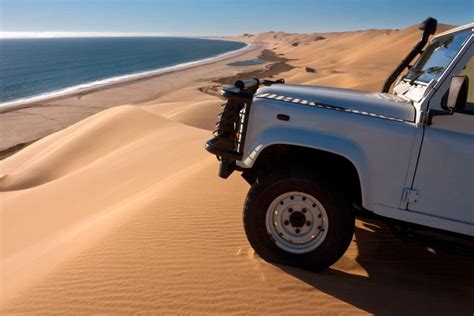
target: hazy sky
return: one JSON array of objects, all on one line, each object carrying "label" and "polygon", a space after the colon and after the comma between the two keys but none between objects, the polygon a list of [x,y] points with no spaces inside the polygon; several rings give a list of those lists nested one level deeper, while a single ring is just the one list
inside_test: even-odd
[{"label": "hazy sky", "polygon": [[109,32],[153,33],[179,35],[214,35],[250,33],[273,30],[292,32],[338,31],[373,28],[401,28],[421,21],[429,15],[444,23],[459,25],[474,22],[474,0],[391,0],[332,0],[172,0],[0,0],[0,28],[2,32]]}]

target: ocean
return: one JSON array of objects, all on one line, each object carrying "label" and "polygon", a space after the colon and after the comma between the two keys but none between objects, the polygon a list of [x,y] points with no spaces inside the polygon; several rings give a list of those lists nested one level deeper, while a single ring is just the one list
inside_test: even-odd
[{"label": "ocean", "polygon": [[135,76],[145,75],[153,71],[177,66],[215,57],[245,47],[245,43],[218,40],[187,38],[159,37],[116,37],[112,38],[55,38],[33,39],[0,39],[0,104],[33,97],[67,92],[115,81]]}]

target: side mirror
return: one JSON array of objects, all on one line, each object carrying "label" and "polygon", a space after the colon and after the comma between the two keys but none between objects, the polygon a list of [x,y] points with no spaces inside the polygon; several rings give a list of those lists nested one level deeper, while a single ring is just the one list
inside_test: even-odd
[{"label": "side mirror", "polygon": [[446,104],[447,108],[453,112],[459,112],[464,110],[466,104],[467,98],[468,93],[469,81],[468,77],[464,75],[453,75],[451,81],[448,98]]}]

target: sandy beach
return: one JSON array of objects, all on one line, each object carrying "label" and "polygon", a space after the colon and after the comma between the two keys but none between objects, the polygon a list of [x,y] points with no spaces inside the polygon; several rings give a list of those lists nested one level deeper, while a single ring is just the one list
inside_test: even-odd
[{"label": "sandy beach", "polygon": [[[200,65],[61,97],[0,109],[0,149],[4,158],[0,163],[0,204],[2,232],[0,312],[5,313],[92,313],[213,314],[446,314],[472,314],[474,290],[472,259],[401,241],[391,234],[385,223],[372,219],[358,219],[353,240],[345,256],[329,269],[318,273],[267,263],[256,256],[246,240],[242,225],[242,204],[250,186],[235,173],[228,181],[217,177],[218,163],[204,148],[223,100],[217,96],[222,86],[241,77],[285,78],[286,82],[379,91],[387,75],[420,37],[417,25],[400,30],[369,30],[333,33],[291,34],[279,32],[242,35],[228,38],[252,44],[243,51]],[[440,24],[438,32],[450,27]],[[265,63],[251,64],[257,58]]]}]

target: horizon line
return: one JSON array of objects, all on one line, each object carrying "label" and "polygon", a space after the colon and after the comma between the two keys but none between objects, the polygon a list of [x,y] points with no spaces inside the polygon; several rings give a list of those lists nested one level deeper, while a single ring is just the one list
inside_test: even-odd
[{"label": "horizon line", "polygon": [[196,37],[200,35],[197,35],[161,32],[70,32],[56,31],[34,32],[18,32],[0,31],[0,39],[20,39],[49,38],[68,38],[101,37]]},{"label": "horizon line", "polygon": [[342,31],[328,31],[330,30],[322,31],[298,32],[293,32],[269,30],[253,33],[225,34],[190,34],[166,32],[85,32],[63,31],[41,31],[37,32],[25,31],[0,31],[0,39],[21,39],[50,38],[69,38],[102,37],[205,37],[209,38],[216,37],[223,37],[238,36],[246,34],[256,34],[276,32],[281,32],[291,34],[301,34],[324,33],[355,32],[369,30],[397,30],[394,28],[363,28],[359,29]]}]

